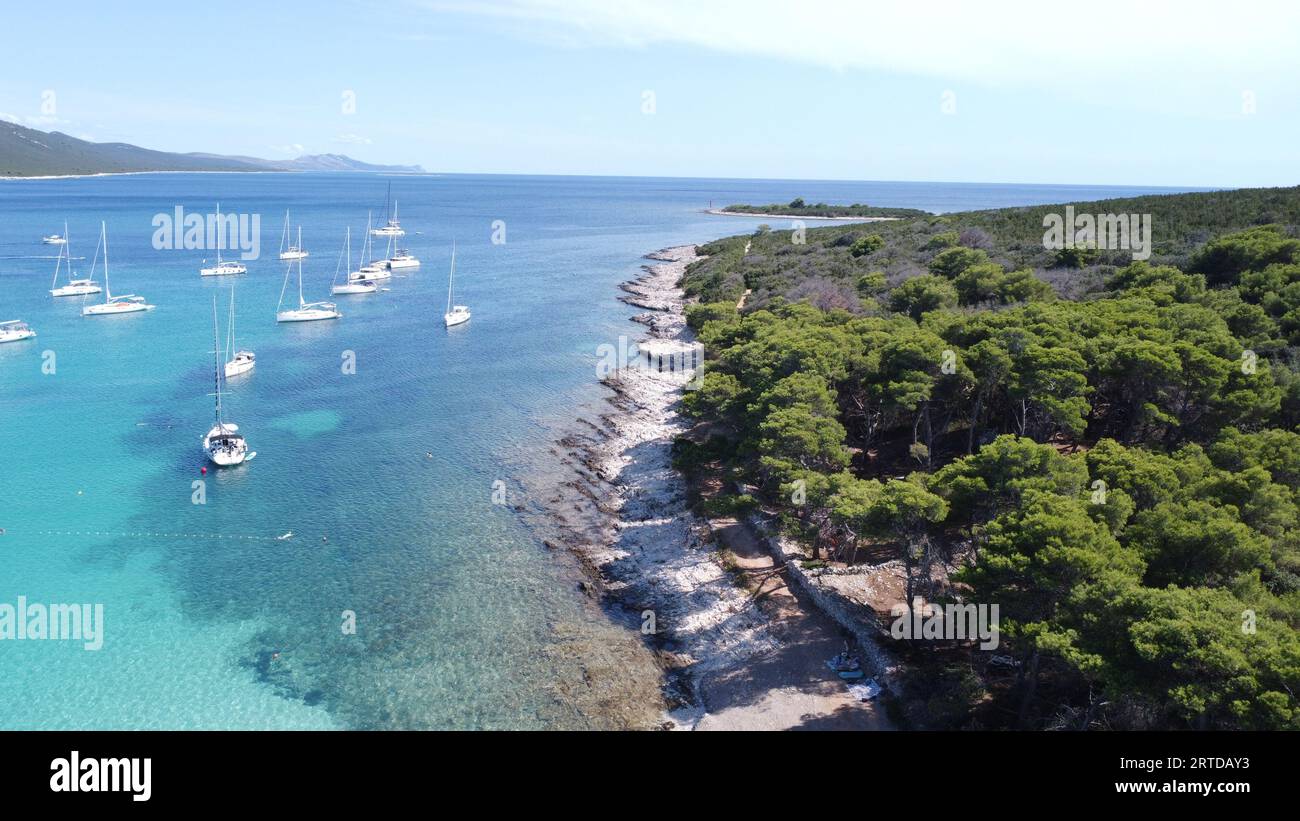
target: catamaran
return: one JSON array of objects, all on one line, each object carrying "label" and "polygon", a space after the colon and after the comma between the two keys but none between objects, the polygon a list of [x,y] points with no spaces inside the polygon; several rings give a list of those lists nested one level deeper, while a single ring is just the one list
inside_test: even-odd
[{"label": "catamaran", "polygon": [[[368,281],[372,282],[377,280],[390,279],[392,275],[388,270],[384,261],[371,260],[361,265],[358,270],[349,274],[349,281]],[[372,222],[371,217],[368,213],[367,234],[362,249],[361,260],[367,260],[373,253],[372,237],[374,232],[370,228]]]},{"label": "catamaran", "polygon": [[[114,315],[152,310],[155,306],[147,304],[144,297],[134,295],[112,296],[109,278],[109,265],[106,232],[106,224],[101,221],[101,232],[100,245],[103,249],[105,283],[104,287],[105,303],[85,306],[82,310],[82,316]],[[92,277],[93,275],[94,261],[92,261]],[[96,259],[99,249],[97,246]]]},{"label": "catamaran", "polygon": [[449,328],[468,321],[471,317],[469,307],[462,305],[453,305],[453,288],[455,257],[455,245],[453,241],[453,247],[449,277],[449,284],[447,309],[444,315],[445,326]]},{"label": "catamaran", "polygon": [[20,341],[36,337],[36,332],[26,323],[20,320],[11,320],[9,321],[0,322],[0,343],[4,343]]},{"label": "catamaran", "polygon": [[[289,274],[292,269],[292,262],[287,270],[277,310],[277,322],[295,322],[334,319],[339,319],[343,315],[338,311],[335,304],[331,302],[319,302],[307,303],[303,297],[302,282],[302,259],[297,259],[299,300],[299,305],[298,309],[280,310],[289,279]],[[299,228],[299,247],[301,247],[301,228]]]},{"label": "catamaran", "polygon": [[409,250],[401,248],[395,248],[396,244],[396,237],[390,237],[388,258],[383,263],[389,270],[419,267],[420,263],[419,259],[412,255]]},{"label": "catamaran", "polygon": [[238,261],[222,261],[221,252],[223,228],[221,220],[219,202],[216,208],[217,238],[215,238],[217,261],[215,266],[200,269],[201,276],[221,276],[247,274],[247,267]]},{"label": "catamaran", "polygon": [[289,225],[289,211],[286,209],[286,214],[279,255],[279,260],[293,260],[309,257],[309,252],[302,248],[298,245],[290,244]]},{"label": "catamaran", "polygon": [[[376,236],[404,236],[405,232],[401,227],[397,215],[396,201],[391,198],[391,180],[388,185],[388,192],[386,196],[386,209],[385,213],[386,221],[384,226],[370,229],[369,234]],[[391,212],[389,209],[391,204]]]},{"label": "catamaran", "polygon": [[221,388],[223,379],[222,350],[219,341],[216,294],[213,299],[214,345],[214,418],[215,424],[202,439],[202,447],[208,458],[215,464],[222,467],[238,465],[254,457],[256,453],[249,453],[246,441],[242,435],[238,433],[238,425],[224,421],[222,411],[222,392]]},{"label": "catamaran", "polygon": [[227,379],[252,371],[256,363],[256,358],[254,352],[244,349],[234,350],[235,300],[234,288],[232,285],[231,292],[230,311],[228,325],[228,336],[226,348],[226,356],[230,357],[231,351],[235,350],[235,354],[224,363],[224,372]]},{"label": "catamaran", "polygon": [[66,244],[66,222],[65,225],[65,234],[61,236],[62,235],[55,234],[42,237],[42,243],[50,245],[61,245]]},{"label": "catamaran", "polygon": [[335,278],[331,288],[331,295],[362,294],[368,294],[377,292],[377,287],[372,281],[364,279],[352,279],[350,273],[348,281],[343,284],[338,284],[338,275],[345,266],[350,268],[351,264],[350,249],[350,226],[346,233],[343,253],[336,268]]},{"label": "catamaran", "polygon": [[[74,278],[71,264],[70,247],[66,240],[67,234],[67,228],[65,223],[64,241],[60,248],[50,294],[54,297],[83,296],[101,293],[102,289],[90,279],[80,279]],[[57,286],[62,263],[65,257],[68,261],[68,271],[69,281],[67,285]]]}]

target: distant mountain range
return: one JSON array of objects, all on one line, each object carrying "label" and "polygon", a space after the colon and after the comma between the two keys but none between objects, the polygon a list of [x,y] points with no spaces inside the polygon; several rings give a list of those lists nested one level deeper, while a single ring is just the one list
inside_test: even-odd
[{"label": "distant mountain range", "polygon": [[206,153],[175,153],[151,150],[125,143],[98,143],[81,140],[59,132],[45,132],[0,120],[0,177],[46,176],[157,171],[229,171],[240,172],[273,171],[295,172],[310,171],[347,171],[425,173],[420,166],[377,165],[362,162],[340,154],[311,155],[281,161],[242,156],[229,156]]}]

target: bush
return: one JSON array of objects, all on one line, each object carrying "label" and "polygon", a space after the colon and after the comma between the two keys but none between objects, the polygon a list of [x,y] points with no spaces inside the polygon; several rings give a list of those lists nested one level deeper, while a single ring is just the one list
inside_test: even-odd
[{"label": "bush", "polygon": [[868,234],[855,241],[850,248],[850,255],[855,258],[859,258],[870,255],[881,249],[885,243],[883,238],[877,234]]}]

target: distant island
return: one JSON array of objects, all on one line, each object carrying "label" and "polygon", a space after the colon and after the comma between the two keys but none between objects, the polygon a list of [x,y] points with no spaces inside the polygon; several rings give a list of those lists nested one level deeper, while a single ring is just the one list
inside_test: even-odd
[{"label": "distant island", "polygon": [[152,150],[125,143],[97,143],[79,139],[59,132],[45,132],[0,120],[0,177],[38,177],[141,172],[257,172],[350,171],[408,173],[425,173],[421,166],[380,165],[365,163],[340,154],[307,155],[291,160],[269,160],[253,157],[198,153],[175,153]]},{"label": "distant island", "polygon": [[798,218],[836,219],[851,218],[884,219],[895,219],[932,216],[929,212],[919,209],[879,207],[865,204],[833,205],[824,203],[808,204],[801,198],[795,198],[790,203],[761,205],[735,204],[720,209],[716,209],[711,213]]}]

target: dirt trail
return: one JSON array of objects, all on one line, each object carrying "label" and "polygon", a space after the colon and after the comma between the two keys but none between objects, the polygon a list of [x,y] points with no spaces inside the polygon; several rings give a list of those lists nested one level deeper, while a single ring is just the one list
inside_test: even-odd
[{"label": "dirt trail", "polygon": [[776,564],[747,525],[733,519],[712,520],[714,531],[738,570],[755,583],[759,602],[770,621],[778,646],[741,664],[705,673],[700,682],[706,714],[696,726],[696,730],[781,730],[786,729],[879,730],[893,729],[877,701],[859,703],[837,676],[824,663],[844,648],[844,632],[788,586],[783,572],[774,572]]}]

